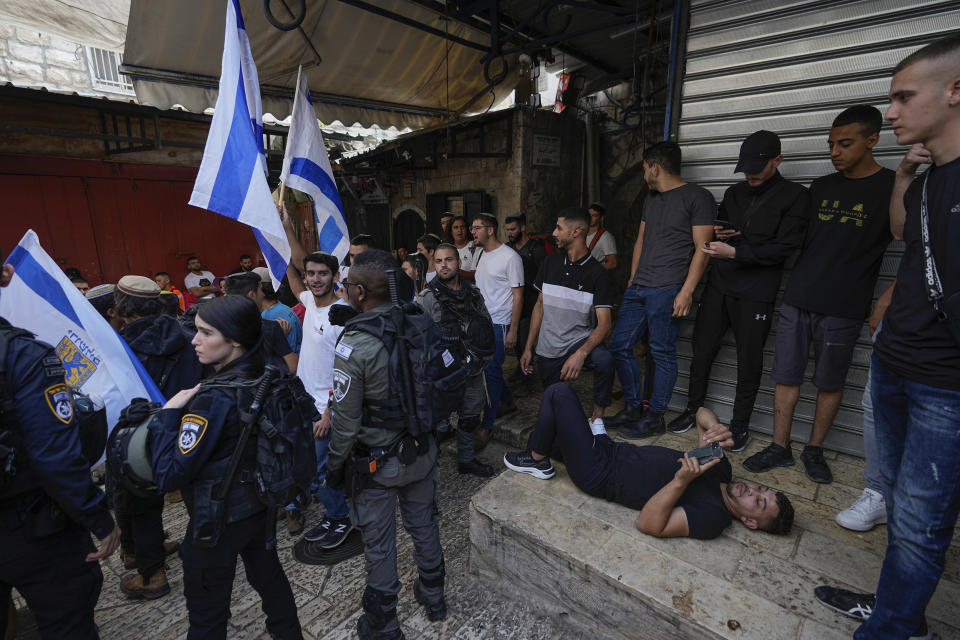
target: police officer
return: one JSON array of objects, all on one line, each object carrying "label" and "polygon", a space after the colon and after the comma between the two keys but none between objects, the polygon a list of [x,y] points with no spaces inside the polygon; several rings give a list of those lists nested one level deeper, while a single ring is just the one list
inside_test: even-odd
[{"label": "police officer", "polygon": [[[181,390],[193,387],[201,380],[203,369],[189,340],[176,319],[164,313],[159,286],[152,279],[135,275],[127,275],[120,279],[114,292],[115,313],[125,323],[121,335],[157,385],[163,397],[170,398]],[[138,570],[121,577],[121,589],[128,597],[136,599],[155,599],[170,592],[164,566],[164,557],[176,551],[179,545],[175,542],[164,542],[162,515],[164,504],[163,496],[139,497],[119,487],[115,501],[117,519],[123,532],[121,550],[124,567]]]},{"label": "police officer", "polygon": [[[414,542],[419,578],[414,585],[414,596],[424,606],[431,622],[446,618],[446,606],[443,596],[444,566],[438,528],[433,509],[436,483],[437,444],[430,433],[418,441],[405,434],[402,424],[387,424],[371,419],[371,415],[388,413],[396,402],[391,395],[388,368],[388,353],[382,341],[369,333],[352,327],[388,310],[390,298],[386,270],[399,268],[389,252],[378,250],[368,250],[355,257],[347,280],[341,280],[349,303],[360,315],[346,323],[342,337],[335,351],[332,417],[332,437],[329,450],[327,484],[335,489],[347,481],[346,492],[351,509],[351,518],[362,534],[366,559],[367,585],[362,598],[363,615],[359,618],[357,628],[360,639],[394,640],[403,638],[396,613],[397,595],[401,588],[397,573],[395,510],[398,497],[404,525]],[[377,460],[374,474],[363,477],[362,470],[369,469],[370,460]],[[417,448],[401,454],[400,442]],[[408,461],[404,465],[398,454]]]},{"label": "police officer", "polygon": [[[247,298],[230,295],[204,302],[196,317],[197,332],[192,341],[201,363],[212,365],[216,372],[199,385],[175,394],[149,423],[154,481],[163,492],[181,489],[190,519],[180,553],[183,562],[184,588],[190,624],[188,639],[226,638],[230,599],[238,555],[243,559],[249,583],[260,593],[268,632],[276,639],[302,639],[292,590],[280,564],[272,534],[268,535],[268,508],[259,500],[254,485],[246,479],[256,467],[256,438],[249,438],[222,504],[215,501],[215,487],[226,480],[227,469],[243,428],[240,414],[252,405],[256,381],[264,372],[264,356],[261,344],[261,317],[256,304]],[[237,383],[226,387],[212,383]]]},{"label": "police officer", "polygon": [[[0,428],[15,456],[16,474],[11,478],[5,465],[9,458],[0,461],[0,476],[3,480],[0,497],[0,581],[17,589],[34,613],[42,638],[98,639],[93,611],[104,579],[98,561],[110,556],[119,545],[120,533],[108,510],[104,494],[92,484],[88,463],[82,453],[71,396],[66,385],[62,365],[53,348],[0,318],[0,331],[4,334],[6,348],[0,369],[0,399],[3,404]],[[12,265],[4,265],[0,285],[6,287],[15,273]],[[101,541],[98,551],[91,542],[90,531]]]},{"label": "police officer", "polygon": [[470,373],[458,412],[458,470],[460,474],[471,474],[481,477],[491,477],[495,472],[493,467],[478,460],[475,455],[474,432],[479,425],[486,399],[484,390],[483,373],[484,362],[474,347],[480,347],[492,356],[495,345],[492,322],[479,289],[471,282],[463,280],[459,277],[461,262],[460,254],[453,244],[442,243],[433,251],[437,276],[423,288],[415,300],[435,322],[449,329],[451,335],[459,335],[464,346],[464,352],[472,354],[467,364]]}]

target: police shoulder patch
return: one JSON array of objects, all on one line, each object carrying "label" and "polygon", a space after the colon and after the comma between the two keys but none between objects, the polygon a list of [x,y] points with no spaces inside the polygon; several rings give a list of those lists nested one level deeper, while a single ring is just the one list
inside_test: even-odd
[{"label": "police shoulder patch", "polygon": [[352,379],[350,375],[339,369],[335,368],[333,371],[333,385],[332,394],[335,402],[341,402],[346,396],[349,390]]},{"label": "police shoulder patch", "polygon": [[73,406],[72,397],[69,389],[67,385],[63,383],[58,383],[47,388],[44,392],[44,396],[49,408],[56,418],[65,424],[69,424],[73,416]]},{"label": "police shoulder patch", "polygon": [[192,413],[184,415],[181,421],[178,443],[179,450],[183,454],[187,454],[195,448],[204,434],[209,421],[201,416]]}]

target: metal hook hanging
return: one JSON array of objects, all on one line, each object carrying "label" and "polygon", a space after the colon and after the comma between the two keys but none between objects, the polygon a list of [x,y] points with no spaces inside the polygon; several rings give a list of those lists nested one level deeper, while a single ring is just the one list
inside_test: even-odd
[{"label": "metal hook hanging", "polygon": [[[280,23],[271,12],[270,5],[271,0],[263,0],[263,6],[265,15],[270,24],[276,28],[283,31],[291,31],[299,27],[305,17],[306,11],[305,0],[297,0],[298,4],[298,15],[293,17],[292,21],[288,23]],[[285,8],[293,15],[284,3]]]}]

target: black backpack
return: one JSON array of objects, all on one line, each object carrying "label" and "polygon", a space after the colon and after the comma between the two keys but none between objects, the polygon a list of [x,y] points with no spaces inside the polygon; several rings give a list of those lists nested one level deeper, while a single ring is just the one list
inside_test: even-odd
[{"label": "black backpack", "polygon": [[461,283],[461,289],[456,292],[440,284],[435,279],[426,285],[433,293],[440,305],[441,311],[441,326],[446,330],[454,329],[460,336],[464,350],[469,357],[470,371],[475,372],[486,367],[492,360],[495,353],[495,337],[493,323],[485,307],[483,296],[477,287],[471,283],[465,281]]},{"label": "black backpack", "polygon": [[[18,442],[13,427],[16,416],[15,402],[13,397],[7,394],[6,368],[7,360],[7,348],[10,341],[19,336],[33,338],[34,333],[12,326],[0,326],[0,494],[14,494],[35,488],[37,483],[30,480],[28,470],[21,474],[19,481],[15,481],[18,471],[17,450]],[[107,424],[106,409],[102,402],[98,403],[88,395],[69,387],[73,408],[73,418],[78,430],[82,452],[90,467],[97,463],[105,448],[107,437]]]},{"label": "black backpack", "polygon": [[[257,439],[255,480],[258,497],[268,507],[283,508],[307,492],[316,475],[317,463],[313,432],[313,425],[320,417],[313,400],[298,377],[288,371],[270,367],[260,378],[249,381],[228,380],[220,381],[215,379],[201,384],[208,388],[232,388],[236,390],[239,407],[241,398],[241,387],[253,386],[259,395],[262,386],[262,400],[246,410],[241,410],[241,418],[245,425],[235,455],[238,459],[250,435],[255,434]],[[231,478],[220,484],[223,489],[229,486]],[[245,427],[253,419],[252,429]]]},{"label": "black backpack", "polygon": [[468,371],[464,361],[460,336],[443,330],[418,306],[412,303],[405,303],[381,312],[365,312],[348,321],[342,335],[351,330],[363,331],[375,336],[383,342],[389,354],[388,367],[392,399],[398,399],[398,411],[391,412],[392,419],[381,422],[386,427],[402,429],[414,436],[433,431],[436,425],[458,409],[464,393]]}]

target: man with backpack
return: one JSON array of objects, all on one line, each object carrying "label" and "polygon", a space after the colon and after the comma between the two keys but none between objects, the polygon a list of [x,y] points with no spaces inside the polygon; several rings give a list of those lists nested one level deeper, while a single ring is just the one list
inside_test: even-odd
[{"label": "man with backpack", "polygon": [[474,433],[480,424],[485,398],[483,379],[483,368],[492,357],[494,350],[493,326],[482,295],[476,285],[459,277],[461,261],[459,252],[454,245],[442,243],[433,251],[437,276],[424,289],[415,300],[435,322],[454,335],[458,335],[465,352],[469,376],[461,405],[458,409],[458,470],[460,474],[471,474],[481,477],[491,477],[495,472],[493,467],[475,458]]},{"label": "man with backpack", "polygon": [[[345,487],[353,522],[363,535],[368,582],[362,598],[363,613],[356,624],[360,639],[395,640],[403,638],[396,611],[401,584],[398,579],[396,556],[396,507],[398,500],[405,527],[413,539],[419,576],[414,585],[414,596],[425,607],[429,621],[445,620],[443,555],[434,508],[437,448],[432,429],[441,418],[437,416],[424,426],[420,421],[421,406],[407,412],[411,401],[396,390],[396,363],[409,344],[399,332],[398,323],[407,328],[406,316],[417,314],[436,330],[431,320],[411,304],[401,310],[392,306],[388,271],[399,269],[390,253],[371,249],[355,257],[348,279],[341,281],[351,307],[361,313],[346,323],[334,357],[332,408],[332,437],[329,449],[327,483],[332,488]],[[460,360],[444,348],[444,362],[455,370]],[[402,388],[423,390],[423,385],[409,378],[401,381]],[[449,386],[439,379],[437,390]]]},{"label": "man with backpack", "polygon": [[[162,312],[161,290],[154,280],[143,276],[127,275],[120,279],[115,290],[116,313],[125,323],[121,335],[167,399],[181,390],[191,388],[199,382],[203,374],[203,368],[189,340],[176,319]],[[176,551],[179,546],[176,542],[164,543],[162,516],[164,505],[163,496],[138,497],[120,488],[113,498],[118,521],[122,531],[121,550],[124,567],[137,570],[121,577],[121,590],[131,599],[156,599],[170,592],[164,566],[164,557]]]}]

